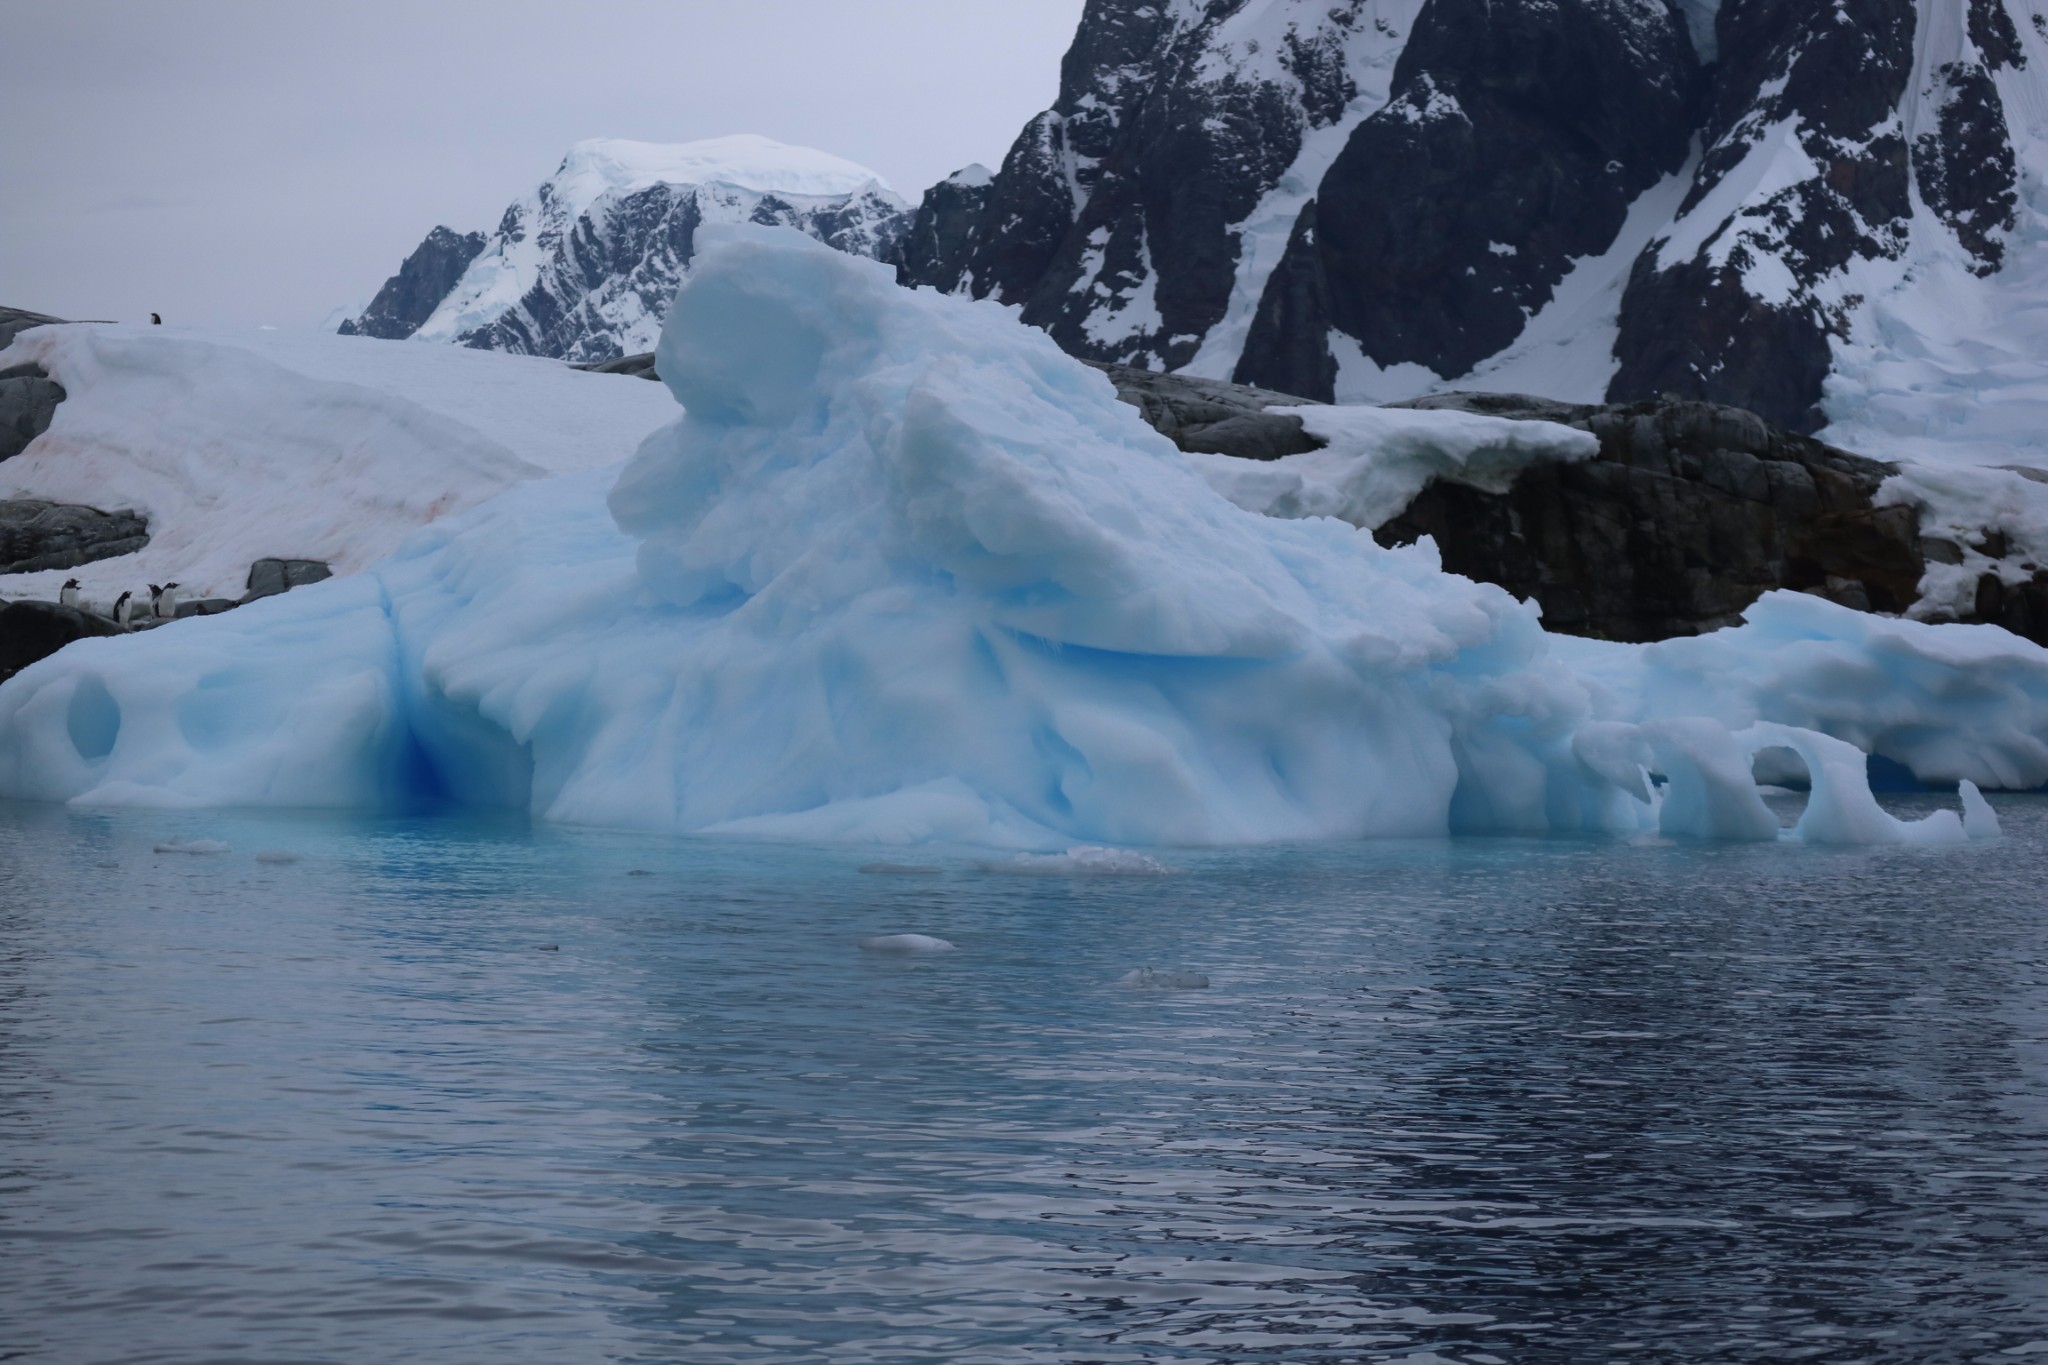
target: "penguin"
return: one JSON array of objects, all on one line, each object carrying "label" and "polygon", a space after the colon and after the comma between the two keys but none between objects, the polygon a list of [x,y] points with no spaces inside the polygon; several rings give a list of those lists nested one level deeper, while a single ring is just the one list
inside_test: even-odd
[{"label": "penguin", "polygon": [[176,616],[178,600],[177,590],[180,585],[175,581],[164,584],[156,599],[154,609],[156,617],[160,620],[173,620]]},{"label": "penguin", "polygon": [[59,604],[71,608],[78,608],[80,604],[80,582],[75,578],[68,578],[60,589]]},{"label": "penguin", "polygon": [[113,610],[113,619],[117,625],[125,628],[131,626],[133,610],[132,592],[124,591],[116,600]]},{"label": "penguin", "polygon": [[162,325],[162,320],[160,314],[152,311],[151,318],[152,325]]}]

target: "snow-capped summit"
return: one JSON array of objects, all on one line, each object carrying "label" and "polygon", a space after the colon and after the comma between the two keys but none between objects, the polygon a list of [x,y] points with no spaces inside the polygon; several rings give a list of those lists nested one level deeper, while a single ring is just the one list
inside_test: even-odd
[{"label": "snow-capped summit", "polygon": [[694,252],[694,230],[707,221],[790,225],[838,249],[866,257],[887,254],[908,221],[907,205],[880,175],[846,159],[750,133],[680,144],[593,138],[574,145],[548,180],[505,212],[494,234],[461,236],[437,227],[360,317],[342,325],[343,333],[419,339],[590,362],[652,349],[669,301]]},{"label": "snow-capped summit", "polygon": [[783,143],[755,134],[738,134],[674,145],[605,138],[584,140],[573,145],[550,181],[559,202],[579,213],[606,193],[635,191],[659,183],[682,185],[722,183],[758,192],[823,197],[847,196],[873,184],[893,194],[893,190],[875,171],[816,149]]}]

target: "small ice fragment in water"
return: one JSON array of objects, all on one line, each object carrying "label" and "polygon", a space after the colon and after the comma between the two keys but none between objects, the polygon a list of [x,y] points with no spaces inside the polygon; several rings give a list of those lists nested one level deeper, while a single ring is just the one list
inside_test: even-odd
[{"label": "small ice fragment in water", "polygon": [[1173,990],[1202,989],[1210,986],[1210,979],[1207,975],[1191,972],[1166,972],[1145,968],[1138,968],[1127,973],[1115,983],[1127,989]]},{"label": "small ice fragment in water", "polygon": [[159,843],[154,846],[154,851],[158,853],[201,854],[218,854],[230,851],[230,846],[222,841],[204,839],[187,841],[171,841]]},{"label": "small ice fragment in water", "polygon": [[286,850],[271,849],[260,851],[254,855],[254,859],[257,863],[266,864],[288,864],[298,862],[301,856],[297,853]]},{"label": "small ice fragment in water", "polygon": [[1964,779],[1958,784],[1963,813],[1963,825],[1967,837],[1973,840],[1998,839],[2001,835],[2001,826],[1997,815],[1974,782]]},{"label": "small ice fragment in water", "polygon": [[858,946],[862,952],[897,955],[906,955],[936,953],[955,950],[955,944],[943,939],[918,933],[901,933],[871,937],[861,940]]},{"label": "small ice fragment in water", "polygon": [[1094,846],[1077,846],[1062,854],[1022,854],[1010,861],[978,863],[981,871],[1039,876],[1175,876],[1180,870],[1147,855],[1133,851]]},{"label": "small ice fragment in water", "polygon": [[943,869],[934,865],[922,865],[876,862],[861,865],[856,871],[865,874],[890,875],[937,875],[942,873]]}]

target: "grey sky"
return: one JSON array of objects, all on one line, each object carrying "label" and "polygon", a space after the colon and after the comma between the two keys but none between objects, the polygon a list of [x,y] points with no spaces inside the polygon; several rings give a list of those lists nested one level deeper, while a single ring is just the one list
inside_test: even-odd
[{"label": "grey sky", "polygon": [[746,131],[820,148],[870,166],[912,199],[930,182],[971,160],[996,164],[1025,120],[1050,103],[1083,0],[624,0],[570,5],[552,0],[0,0],[0,50],[10,54],[0,96],[0,304],[71,316],[234,324],[313,325],[339,305],[361,305],[433,224],[489,229],[507,204],[545,178],[571,143],[593,135],[676,142]]}]

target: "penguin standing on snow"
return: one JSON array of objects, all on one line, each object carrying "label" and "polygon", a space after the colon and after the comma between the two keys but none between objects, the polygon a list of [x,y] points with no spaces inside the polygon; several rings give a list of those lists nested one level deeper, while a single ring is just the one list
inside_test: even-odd
[{"label": "penguin standing on snow", "polygon": [[60,605],[71,608],[78,608],[80,604],[80,582],[75,578],[70,578],[65,581],[60,590],[59,601]]},{"label": "penguin standing on snow", "polygon": [[118,626],[126,628],[132,624],[133,610],[133,593],[125,590],[116,600],[113,610],[113,619]]},{"label": "penguin standing on snow", "polygon": [[172,620],[176,618],[179,585],[176,581],[164,584],[155,597],[154,612],[158,620]]}]

